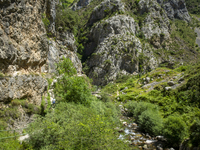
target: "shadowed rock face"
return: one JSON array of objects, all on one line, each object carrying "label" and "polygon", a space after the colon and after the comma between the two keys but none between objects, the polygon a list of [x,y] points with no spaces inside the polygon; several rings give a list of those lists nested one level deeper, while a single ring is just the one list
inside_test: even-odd
[{"label": "shadowed rock face", "polygon": [[92,24],[104,18],[104,16],[105,18],[108,12],[124,11],[124,4],[120,1],[122,0],[104,0],[99,6],[95,7],[89,20],[88,23],[89,26],[94,25]]},{"label": "shadowed rock face", "polygon": [[[102,85],[106,84],[111,81],[116,79],[118,73],[124,73],[122,74],[132,73],[139,70],[138,65],[138,60],[136,59],[141,51],[141,44],[139,40],[135,35],[137,33],[138,27],[137,23],[135,22],[133,18],[123,15],[116,15],[98,24],[92,28],[91,33],[91,38],[93,40],[90,46],[96,46],[96,49],[90,59],[87,63],[90,69],[89,74],[88,72],[89,77],[93,79],[93,83],[98,85]],[[95,48],[90,48],[93,49]]]},{"label": "shadowed rock face", "polygon": [[186,4],[184,0],[157,0],[157,2],[163,7],[166,12],[168,16],[171,19],[175,19],[173,18],[184,20],[188,22],[192,19],[191,18],[186,7]]},{"label": "shadowed rock face", "polygon": [[74,10],[75,11],[80,9],[88,5],[89,5],[92,0],[80,0],[72,6],[72,10]]}]

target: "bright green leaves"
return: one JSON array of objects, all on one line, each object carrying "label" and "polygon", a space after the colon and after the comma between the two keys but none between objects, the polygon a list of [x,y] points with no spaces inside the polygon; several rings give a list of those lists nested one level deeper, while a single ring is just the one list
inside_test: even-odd
[{"label": "bright green leaves", "polygon": [[72,61],[68,58],[64,58],[63,56],[63,61],[61,61],[61,62],[57,64],[57,70],[59,74],[59,75],[63,75],[62,74],[67,77],[69,77],[75,75],[77,72],[73,65]]},{"label": "bright green leaves", "polygon": [[60,76],[57,80],[56,84],[55,85],[54,91],[56,98],[58,101],[71,102],[78,103],[86,105],[88,105],[90,104],[91,96],[92,98],[91,92],[89,88],[89,84],[86,79],[88,77],[80,77],[76,75],[76,70],[73,65],[73,64],[70,59],[66,58],[62,58],[65,59],[57,65],[57,70]]}]

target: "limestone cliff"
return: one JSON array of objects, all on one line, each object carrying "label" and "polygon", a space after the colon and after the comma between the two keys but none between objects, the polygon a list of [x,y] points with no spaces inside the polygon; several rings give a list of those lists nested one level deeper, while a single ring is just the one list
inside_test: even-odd
[{"label": "limestone cliff", "polygon": [[[41,102],[42,96],[45,92],[47,88],[47,81],[40,76],[36,76],[30,77],[29,74],[33,75],[35,74],[48,73],[55,72],[55,65],[63,56],[71,59],[77,69],[80,74],[82,67],[81,63],[76,54],[77,49],[75,43],[74,35],[70,32],[60,33],[56,33],[55,28],[56,4],[60,1],[54,0],[22,0],[16,1],[6,0],[2,0],[0,3],[0,72],[4,73],[8,77],[3,77],[0,82],[1,82],[0,87],[1,91],[0,96],[0,101],[2,102],[9,101],[13,99],[17,99],[26,98],[32,103],[40,104]],[[45,28],[45,24],[43,22],[44,16],[48,18],[50,22],[48,28]],[[51,33],[53,35],[57,38],[47,38],[47,32]],[[41,87],[36,87],[40,85],[42,83]],[[23,75],[25,74],[29,76]]]},{"label": "limestone cliff", "polygon": [[[124,74],[141,73],[155,68],[163,64],[167,64],[168,67],[172,68],[175,63],[183,63],[187,58],[183,55],[179,55],[182,57],[177,57],[169,54],[169,51],[176,51],[172,45],[177,42],[181,49],[185,49],[190,57],[189,60],[195,59],[194,51],[189,48],[185,45],[181,44],[181,38],[176,37],[175,42],[171,35],[174,29],[173,20],[178,19],[183,20],[187,22],[191,20],[191,18],[187,10],[184,0],[170,0],[166,1],[158,0],[141,0],[133,6],[132,2],[127,7],[127,2],[125,3],[119,0],[104,0],[103,2],[94,8],[87,25],[89,26],[93,25],[88,36],[90,42],[86,44],[85,55],[88,56],[87,65],[89,69],[87,72],[88,76],[93,79],[93,83],[99,85],[104,85],[116,79],[118,75]],[[136,11],[133,13],[130,11]],[[130,16],[131,12],[133,16]]]}]

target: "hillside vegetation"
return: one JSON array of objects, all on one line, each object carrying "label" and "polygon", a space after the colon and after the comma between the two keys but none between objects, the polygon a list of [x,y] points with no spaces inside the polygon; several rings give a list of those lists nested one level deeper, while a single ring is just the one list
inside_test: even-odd
[{"label": "hillside vegetation", "polygon": [[[79,9],[74,9],[77,1],[69,0],[62,0],[56,7],[55,28],[56,34],[52,34],[48,29],[52,19],[45,13],[41,14],[44,26],[47,32],[48,46],[55,50],[56,48],[52,46],[61,43],[60,50],[65,51],[69,50],[67,56],[72,55],[70,47],[74,46],[72,60],[64,57],[55,65],[56,70],[52,73],[41,73],[41,77],[48,79],[48,85],[45,89],[47,93],[46,96],[42,96],[41,106],[29,102],[28,98],[17,99],[5,101],[0,109],[0,130],[5,130],[12,126],[16,126],[16,121],[24,114],[34,120],[30,120],[28,127],[19,133],[9,132],[0,132],[0,137],[5,138],[0,140],[0,148],[5,149],[17,149],[22,150],[26,149],[35,150],[67,149],[74,150],[84,149],[88,150],[103,149],[113,150],[144,149],[146,147],[136,147],[130,142],[132,138],[126,139],[120,139],[120,132],[125,134],[123,128],[127,127],[121,118],[128,118],[129,122],[138,124],[138,129],[141,135],[148,135],[155,139],[158,136],[163,136],[163,148],[173,148],[178,149],[195,148],[200,147],[200,73],[199,56],[200,48],[195,42],[197,36],[193,29],[200,27],[200,23],[195,17],[181,18],[177,18],[173,13],[173,19],[170,19],[167,13],[161,5],[154,0],[120,0],[122,1],[112,0],[107,1],[99,0],[92,0],[90,4]],[[199,5],[200,1],[196,0],[186,0],[189,12],[195,16],[200,15]],[[83,71],[78,73],[72,62],[73,59],[81,60],[83,67]],[[58,40],[57,34],[62,34],[66,36],[62,36],[58,38],[66,38],[69,32],[74,42],[71,46],[69,41]],[[29,135],[29,138],[20,143],[16,138],[12,138],[16,133],[19,137],[21,133]],[[56,98],[56,104],[52,105],[50,99]],[[7,75],[0,72],[0,79]],[[59,59],[63,54],[58,52]],[[4,137],[12,137],[9,139]]]}]

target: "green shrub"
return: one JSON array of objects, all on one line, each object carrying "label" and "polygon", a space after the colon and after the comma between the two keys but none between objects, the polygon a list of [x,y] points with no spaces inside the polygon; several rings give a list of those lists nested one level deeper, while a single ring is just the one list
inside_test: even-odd
[{"label": "green shrub", "polygon": [[4,75],[1,71],[0,73],[0,77],[3,77]]},{"label": "green shrub", "polygon": [[163,120],[161,116],[158,111],[148,110],[145,111],[140,114],[142,115],[139,115],[138,123],[141,130],[145,132],[150,134],[151,135],[159,135],[161,132],[163,128]]},{"label": "green shrub", "polygon": [[74,76],[70,77],[67,77],[63,76],[62,78],[58,79],[58,83],[57,81],[54,91],[56,98],[59,101],[63,101],[70,102],[79,103],[87,105],[90,103],[91,97],[91,93],[87,83],[83,77]]},{"label": "green shrub", "polygon": [[136,119],[137,121],[138,119],[138,118],[143,112],[147,110],[151,110],[157,113],[158,111],[158,106],[150,103],[144,102],[135,102],[129,101],[131,102],[128,102],[125,106],[128,110],[129,113],[133,115]]},{"label": "green shrub", "polygon": [[173,146],[178,147],[181,142],[186,138],[187,134],[187,127],[185,123],[181,118],[180,116],[171,116],[173,115],[169,116],[169,117],[165,119],[164,124],[164,135],[167,139],[168,143]]},{"label": "green shrub", "polygon": [[59,75],[63,75],[62,74],[67,77],[72,76],[76,74],[77,74],[77,73],[76,69],[75,69],[73,64],[71,60],[68,58],[64,58],[63,56],[63,61],[59,61],[61,62],[57,64],[57,70],[59,74]]},{"label": "green shrub", "polygon": [[48,28],[50,24],[50,22],[46,16],[46,14],[44,12],[42,15],[42,20],[44,24],[46,30],[48,31]]},{"label": "green shrub", "polygon": [[113,130],[117,125],[113,118],[113,113],[114,108],[113,104],[108,103],[108,105],[98,101],[94,101],[91,105],[91,107],[86,107],[82,105],[73,104],[67,103],[59,103],[56,108],[55,111],[46,115],[45,118],[41,117],[36,120],[30,126],[28,130],[30,137],[29,141],[29,145],[33,147],[33,149],[100,149],[129,149],[129,146],[122,141],[117,139],[118,133]]},{"label": "green shrub", "polygon": [[193,146],[198,147],[200,146],[200,120],[197,120],[197,122],[196,120],[190,128],[190,132],[191,132],[190,136],[190,140]]},{"label": "green shrub", "polygon": [[71,11],[73,10],[66,8],[68,9],[62,9],[62,6],[58,6],[56,10],[56,23],[55,27],[56,25],[56,30],[63,31],[67,31],[65,30],[72,31],[76,36],[76,33],[78,29],[79,17],[76,11]]},{"label": "green shrub", "polygon": [[74,68],[72,63],[70,59],[66,58],[62,58],[65,59],[57,65],[57,68],[58,72],[61,76],[61,77],[57,79],[57,83],[55,85],[54,92],[57,100],[60,101],[70,102],[79,103],[86,105],[87,105],[90,103],[91,97],[91,92],[89,88],[88,82],[86,77],[79,77],[75,75],[76,73],[76,69]]},{"label": "green shrub", "polygon": [[107,94],[109,93],[103,92],[100,93],[101,99],[103,102],[110,102],[111,100],[110,96]]},{"label": "green shrub", "polygon": [[162,118],[158,110],[158,106],[150,103],[142,102],[134,102],[130,101],[124,106],[127,108],[130,115],[133,115],[134,119],[135,118],[139,125],[142,131],[148,133],[152,135],[157,135],[161,133],[163,125],[162,122]]}]

